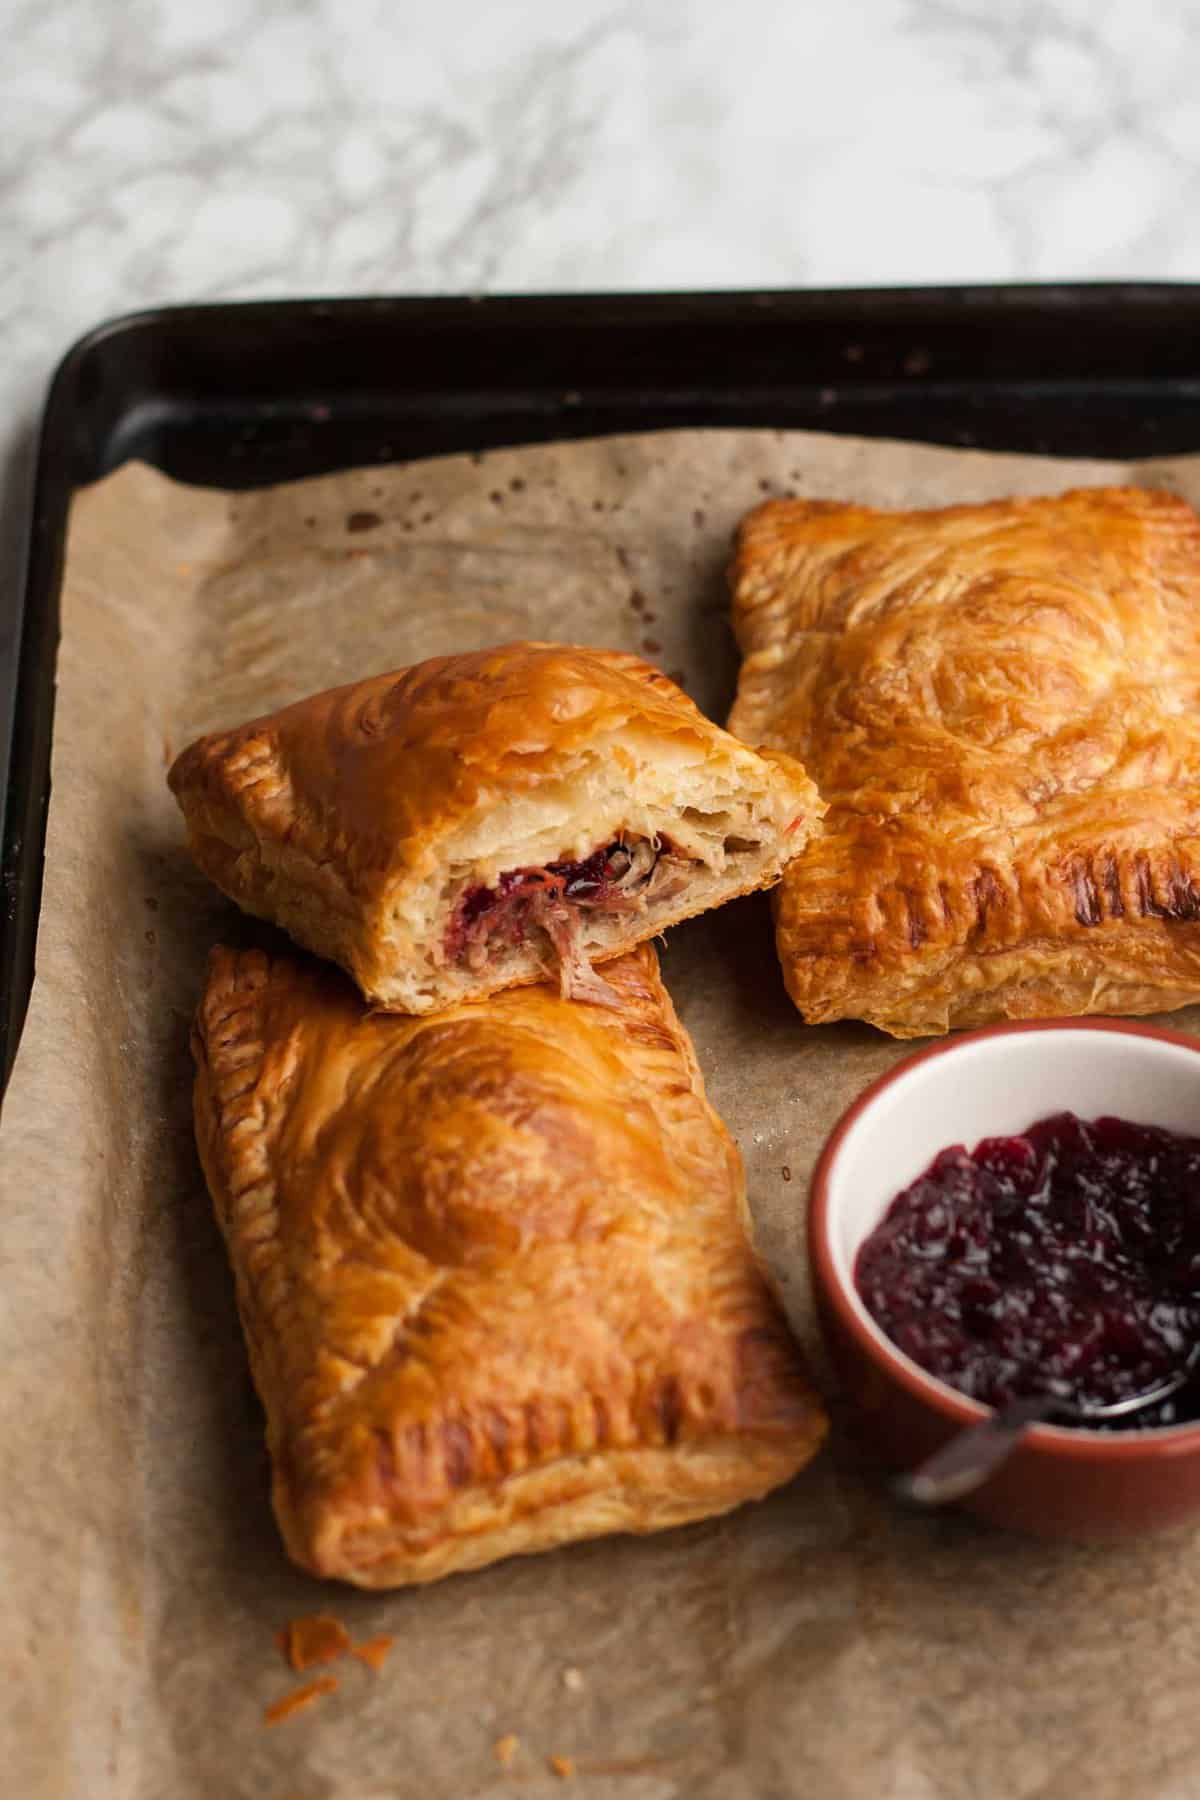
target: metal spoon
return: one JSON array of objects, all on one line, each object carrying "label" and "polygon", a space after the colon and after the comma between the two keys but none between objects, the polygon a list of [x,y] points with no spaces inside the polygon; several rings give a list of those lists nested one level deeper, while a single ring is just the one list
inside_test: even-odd
[{"label": "metal spoon", "polygon": [[977,1424],[966,1428],[918,1467],[894,1480],[893,1491],[900,1500],[923,1507],[932,1507],[956,1500],[976,1490],[1016,1448],[1025,1432],[1033,1424],[1053,1417],[1069,1424],[1092,1425],[1127,1416],[1162,1401],[1186,1386],[1200,1362],[1200,1341],[1191,1350],[1183,1366],[1152,1388],[1105,1405],[1079,1406],[1050,1395],[1027,1396],[1014,1399]]}]

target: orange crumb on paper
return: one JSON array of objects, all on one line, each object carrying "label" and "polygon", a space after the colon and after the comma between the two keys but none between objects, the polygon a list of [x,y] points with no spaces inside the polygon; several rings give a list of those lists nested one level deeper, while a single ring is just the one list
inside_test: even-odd
[{"label": "orange crumb on paper", "polygon": [[496,1740],[493,1746],[493,1753],[497,1762],[506,1767],[511,1764],[519,1747],[519,1739],[515,1734],[509,1733]]},{"label": "orange crumb on paper", "polygon": [[574,1773],[574,1763],[571,1758],[557,1755],[552,1755],[547,1758],[548,1766],[555,1775],[563,1779],[570,1778]]},{"label": "orange crumb on paper", "polygon": [[315,1665],[327,1663],[344,1654],[351,1646],[350,1634],[337,1619],[327,1615],[312,1615],[291,1620],[277,1636],[278,1648],[294,1670],[302,1672]]},{"label": "orange crumb on paper", "polygon": [[269,1726],[278,1724],[311,1704],[318,1698],[335,1690],[338,1686],[338,1679],[331,1675],[319,1677],[286,1695],[264,1710],[264,1723]]},{"label": "orange crumb on paper", "polygon": [[361,1661],[377,1673],[381,1670],[394,1643],[394,1637],[387,1635],[380,1635],[359,1644],[350,1646],[350,1655]]}]

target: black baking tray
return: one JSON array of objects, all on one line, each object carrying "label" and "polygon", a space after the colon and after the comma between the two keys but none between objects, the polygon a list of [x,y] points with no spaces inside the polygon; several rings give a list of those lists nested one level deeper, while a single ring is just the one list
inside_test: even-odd
[{"label": "black baking tray", "polygon": [[42,421],[25,580],[0,628],[0,1084],[8,1081],[33,976],[49,778],[59,600],[67,510],[73,491],[137,457],[184,481],[228,487],[258,486],[347,467],[505,444],[674,427],[774,425],[1062,455],[1157,457],[1200,448],[1200,286],[1102,285],[724,294],[330,300],[166,308],[104,324],[71,348],[55,375]]}]

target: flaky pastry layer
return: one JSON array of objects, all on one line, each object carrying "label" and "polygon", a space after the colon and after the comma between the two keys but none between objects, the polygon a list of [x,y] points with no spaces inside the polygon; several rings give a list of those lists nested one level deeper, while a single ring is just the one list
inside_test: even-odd
[{"label": "flaky pastry layer", "polygon": [[[787,857],[802,845],[823,808],[802,769],[786,754],[757,753],[708,721],[668,677],[631,655],[556,645],[520,643],[430,662],[318,695],[234,730],[201,738],[176,760],[168,778],[187,821],[192,852],[205,872],[244,909],[283,926],[299,943],[341,964],[377,1006],[416,1014],[563,972],[569,980],[685,918],[777,880]],[[611,848],[611,876],[598,891],[560,872]]]},{"label": "flaky pastry layer", "polygon": [[785,1482],[817,1451],[827,1424],[749,1241],[740,1156],[708,1102],[690,1045],[646,945],[608,969],[619,1009],[583,1006],[536,987],[421,1019],[372,1014],[340,973],[304,959],[215,950],[193,1034],[197,1144],[231,1259],[253,1372],[266,1412],[276,1514],[290,1555],[310,1570],[372,1588],[416,1582],[603,1532],[649,1532],[725,1510]]},{"label": "flaky pastry layer", "polygon": [[1015,1017],[1162,1011],[1200,998],[1200,524],[1186,502],[1161,491],[1111,487],[937,510],[892,513],[828,502],[770,501],[742,521],[732,573],[735,626],[744,658],[730,730],[801,757],[829,806],[822,833],[791,863],[775,896],[778,950],[790,995],[810,1021],[861,1017],[902,1038]]}]

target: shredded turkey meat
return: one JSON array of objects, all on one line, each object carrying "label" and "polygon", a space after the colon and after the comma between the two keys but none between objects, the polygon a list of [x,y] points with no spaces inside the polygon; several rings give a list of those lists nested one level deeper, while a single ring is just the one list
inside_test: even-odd
[{"label": "shredded turkey meat", "polygon": [[446,961],[463,963],[475,973],[483,970],[499,949],[524,943],[531,927],[542,930],[553,951],[563,995],[609,1006],[618,1004],[612,990],[591,966],[579,940],[583,913],[644,913],[652,887],[655,898],[668,898],[681,890],[685,861],[665,838],[629,840],[620,837],[581,860],[553,862],[542,868],[527,868],[505,872],[493,887],[477,886],[463,892],[446,931],[443,948]]}]

